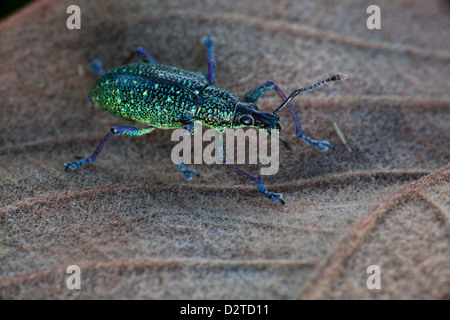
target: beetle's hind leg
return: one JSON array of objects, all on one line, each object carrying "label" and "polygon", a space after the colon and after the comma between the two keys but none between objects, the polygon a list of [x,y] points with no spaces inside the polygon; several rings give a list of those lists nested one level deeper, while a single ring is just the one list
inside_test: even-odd
[{"label": "beetle's hind leg", "polygon": [[[122,64],[123,65],[130,63],[132,59],[136,56],[138,56],[143,61],[147,63],[156,63],[154,59],[148,55],[142,47],[139,47],[131,53],[124,61]],[[91,57],[91,63],[90,70],[102,76],[105,74],[101,61],[97,59],[92,59]]]},{"label": "beetle's hind leg", "polygon": [[93,163],[96,159],[100,153],[107,144],[113,135],[121,135],[123,134],[133,136],[140,136],[149,133],[155,129],[154,127],[143,129],[131,126],[115,126],[111,128],[111,129],[97,147],[93,154],[88,158],[84,158],[78,161],[70,162],[65,162],[65,171],[68,171],[69,169],[76,170],[80,166],[85,164],[88,162]]},{"label": "beetle's hind leg", "polygon": [[90,60],[91,64],[90,66],[90,70],[102,76],[106,73],[105,72],[103,68],[102,64],[100,60],[91,58]]},{"label": "beetle's hind leg", "polygon": [[130,55],[123,61],[122,65],[129,64],[134,57],[137,56],[144,62],[147,63],[151,63],[153,64],[157,62],[141,47],[138,47],[137,49],[130,53]]}]

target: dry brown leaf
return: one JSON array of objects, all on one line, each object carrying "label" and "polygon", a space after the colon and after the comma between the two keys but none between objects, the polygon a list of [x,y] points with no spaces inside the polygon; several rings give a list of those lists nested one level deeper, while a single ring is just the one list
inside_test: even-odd
[{"label": "dry brown leaf", "polygon": [[[229,298],[277,299],[376,298],[449,298],[450,278],[449,124],[450,34],[450,8],[447,1],[377,1],[382,11],[382,30],[367,30],[367,4],[359,1],[216,1],[212,2],[160,1],[78,1],[82,14],[82,30],[67,30],[66,25],[68,1],[39,1],[0,23],[0,91],[1,95],[0,176],[0,297],[9,299],[28,298]],[[263,180],[270,191],[283,192],[287,205],[271,204],[254,186],[221,166],[193,165],[202,178],[185,181],[170,159],[171,148],[170,131],[156,131],[142,138],[114,137],[97,162],[66,174],[62,163],[89,155],[110,127],[125,123],[95,109],[85,97],[97,77],[88,71],[89,57],[100,58],[107,67],[117,66],[136,46],[143,46],[158,62],[196,71],[205,71],[205,53],[199,39],[210,32],[217,38],[217,84],[240,95],[271,78],[287,92],[341,71],[352,78],[322,88],[293,100],[308,135],[330,140],[337,149],[324,154],[291,137],[295,129],[287,111],[281,114],[283,136],[296,148],[292,151],[281,149],[280,172]],[[66,268],[74,264],[81,267],[81,290],[68,290]],[[381,290],[368,290],[366,268],[371,265],[381,266]],[[258,103],[262,110],[273,110],[281,101],[272,93]],[[347,145],[342,144],[334,122],[345,137]],[[242,166],[255,174],[258,166]]]}]

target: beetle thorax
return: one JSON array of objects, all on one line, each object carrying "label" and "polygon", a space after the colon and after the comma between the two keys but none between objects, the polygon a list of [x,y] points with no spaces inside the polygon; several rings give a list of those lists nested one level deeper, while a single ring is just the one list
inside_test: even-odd
[{"label": "beetle thorax", "polygon": [[194,119],[200,121],[205,125],[220,130],[224,130],[232,127],[232,122],[237,102],[240,99],[228,91],[214,86],[207,86],[200,94],[199,105]]}]

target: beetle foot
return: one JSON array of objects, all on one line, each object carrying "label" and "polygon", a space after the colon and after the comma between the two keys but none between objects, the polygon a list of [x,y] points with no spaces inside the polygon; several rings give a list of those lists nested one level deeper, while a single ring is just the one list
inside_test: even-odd
[{"label": "beetle foot", "polygon": [[312,139],[310,137],[303,135],[301,135],[300,138],[304,141],[314,146],[320,150],[320,151],[324,152],[330,149],[334,150],[335,148],[331,143],[326,140],[320,141]]},{"label": "beetle foot", "polygon": [[282,198],[282,193],[277,193],[271,192],[266,189],[260,181],[257,185],[258,191],[262,193],[272,202],[280,201],[283,206],[285,203],[285,202]]},{"label": "beetle foot", "polygon": [[208,48],[212,48],[215,44],[216,39],[210,35],[203,37],[201,40],[204,45]]},{"label": "beetle foot", "polygon": [[91,61],[90,70],[100,75],[101,76],[105,74],[105,72],[102,66],[102,64],[100,60],[95,59],[91,59]]},{"label": "beetle foot", "polygon": [[74,171],[81,165],[82,165],[87,162],[87,159],[81,159],[81,160],[73,162],[66,162],[64,163],[66,173],[70,169]]},{"label": "beetle foot", "polygon": [[192,178],[191,174],[193,174],[197,176],[201,176],[193,169],[188,168],[182,163],[177,165],[180,169],[181,171],[184,175],[187,180],[191,180]]},{"label": "beetle foot", "polygon": [[65,167],[65,171],[68,172],[70,168],[71,169],[75,171],[77,169],[78,165],[77,166],[76,162],[66,162],[64,163]]}]

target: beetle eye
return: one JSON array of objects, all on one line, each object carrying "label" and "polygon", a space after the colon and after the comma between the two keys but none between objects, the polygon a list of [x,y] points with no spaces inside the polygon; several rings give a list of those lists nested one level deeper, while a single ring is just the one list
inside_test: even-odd
[{"label": "beetle eye", "polygon": [[243,115],[239,118],[239,122],[244,125],[252,125],[254,123],[254,119],[249,115]]}]

